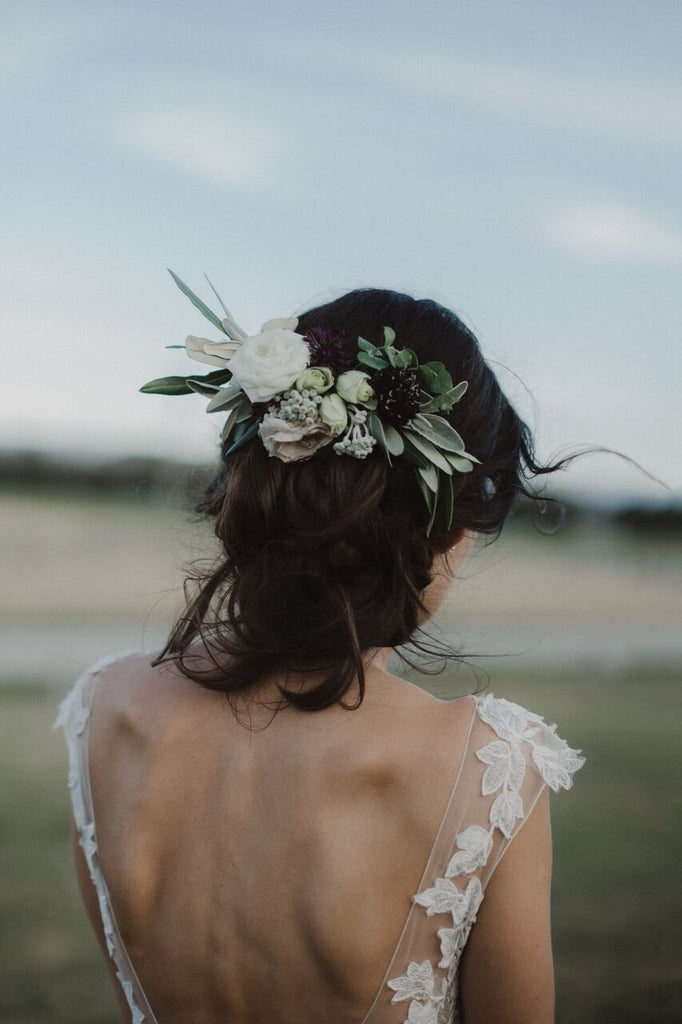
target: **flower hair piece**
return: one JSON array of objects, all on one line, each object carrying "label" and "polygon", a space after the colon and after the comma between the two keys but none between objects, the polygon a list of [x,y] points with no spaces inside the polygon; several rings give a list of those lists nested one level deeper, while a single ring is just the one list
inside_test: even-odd
[{"label": "flower hair piece", "polygon": [[227,416],[221,434],[227,457],[258,434],[269,455],[287,463],[310,458],[318,449],[331,445],[336,453],[363,460],[378,447],[391,465],[393,458],[404,458],[415,467],[417,481],[425,500],[429,516],[426,534],[431,533],[440,501],[444,504],[448,528],[452,525],[454,497],[452,472],[468,473],[479,460],[465,450],[464,440],[440,413],[450,411],[468,389],[466,380],[455,385],[442,362],[419,363],[412,349],[396,347],[393,328],[384,326],[384,345],[379,348],[360,336],[354,344],[339,330],[312,327],[304,334],[297,333],[297,318],[278,318],[265,323],[258,334],[250,336],[237,324],[210,281],[206,278],[223,311],[222,319],[170,270],[176,285],[225,338],[215,341],[190,335],[183,346],[190,358],[218,368],[203,376],[173,376],[151,380],[140,389],[143,393],[170,395],[198,393],[209,399],[206,412],[221,412]]}]

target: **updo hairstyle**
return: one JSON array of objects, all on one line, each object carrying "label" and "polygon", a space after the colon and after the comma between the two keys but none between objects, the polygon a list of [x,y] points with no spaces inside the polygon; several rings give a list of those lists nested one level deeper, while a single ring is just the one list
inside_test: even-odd
[{"label": "updo hairstyle", "polygon": [[[413,466],[399,457],[390,467],[383,452],[376,449],[364,460],[337,455],[330,444],[318,450],[309,460],[286,463],[268,455],[258,435],[221,462],[218,474],[199,503],[198,511],[212,518],[223,551],[209,573],[192,575],[186,582],[187,604],[157,661],[174,660],[184,674],[204,686],[230,695],[255,689],[260,680],[272,674],[317,673],[314,685],[302,687],[279,686],[283,702],[311,712],[339,703],[348,708],[358,707],[364,696],[363,655],[373,649],[406,645],[417,629],[423,609],[421,595],[431,581],[433,557],[448,550],[466,530],[497,536],[520,495],[530,495],[528,480],[552,468],[536,465],[529,431],[503,393],[472,332],[452,312],[436,303],[387,290],[361,289],[302,314],[296,331],[302,334],[314,327],[339,329],[354,343],[359,335],[381,347],[386,324],[395,330],[397,347],[413,349],[420,362],[442,361],[455,382],[468,381],[468,391],[447,417],[461,435],[468,450],[481,461],[469,474],[453,472],[454,516],[449,530],[440,508],[429,538],[426,534],[428,515]],[[191,644],[202,639],[213,665],[198,669]],[[357,680],[357,689],[352,704],[343,699]]]}]

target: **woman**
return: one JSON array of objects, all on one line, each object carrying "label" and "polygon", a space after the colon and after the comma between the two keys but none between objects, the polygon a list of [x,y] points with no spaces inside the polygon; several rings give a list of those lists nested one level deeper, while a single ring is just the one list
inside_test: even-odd
[{"label": "woman", "polygon": [[524,487],[524,477],[547,471],[534,462],[529,434],[500,389],[472,334],[455,315],[434,303],[379,289],[356,291],[290,321],[271,321],[249,338],[226,311],[220,320],[180,281],[179,286],[225,336],[220,342],[190,336],[186,352],[215,369],[203,377],[161,379],[142,390],[207,395],[210,409],[225,415],[221,467],[200,508],[213,518],[223,552],[211,572],[194,580],[186,608],[161,655],[111,658],[84,675],[61,708],[69,745],[76,865],[83,898],[112,970],[124,1021],[166,1024],[445,1024],[546,1024],[554,1018],[549,917],[551,845],[547,792],[569,787],[582,761],[538,716],[490,695],[441,701],[388,672],[388,658],[433,613],[470,550],[475,533],[497,534]]}]

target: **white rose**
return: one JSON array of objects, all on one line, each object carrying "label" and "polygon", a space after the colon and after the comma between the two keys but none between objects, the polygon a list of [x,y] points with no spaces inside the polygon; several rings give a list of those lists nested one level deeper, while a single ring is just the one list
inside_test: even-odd
[{"label": "white rose", "polygon": [[333,435],[329,425],[317,421],[311,425],[294,423],[268,412],[262,420],[259,431],[263,443],[270,456],[279,458],[282,462],[292,462],[309,458],[321,447],[331,442]]},{"label": "white rose", "polygon": [[303,337],[290,330],[277,328],[267,330],[244,341],[229,361],[229,368],[252,403],[268,402],[277,395],[292,387],[298,376],[307,368],[310,356],[309,346]]},{"label": "white rose", "polygon": [[340,374],[337,380],[335,389],[344,401],[353,404],[364,403],[374,396],[374,390],[369,383],[369,374],[363,371],[351,370]]},{"label": "white rose", "polygon": [[335,436],[339,434],[346,428],[348,421],[348,412],[345,404],[341,397],[337,394],[328,394],[323,397],[319,409],[319,413],[321,418],[329,427]]}]

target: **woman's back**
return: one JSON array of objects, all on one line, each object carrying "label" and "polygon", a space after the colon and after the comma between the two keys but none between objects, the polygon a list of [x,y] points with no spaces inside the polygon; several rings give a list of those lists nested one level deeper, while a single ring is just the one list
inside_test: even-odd
[{"label": "woman's back", "polygon": [[[491,697],[442,702],[377,668],[369,669],[366,701],[352,713],[336,706],[314,715],[290,708],[273,715],[261,702],[241,722],[222,695],[200,688],[166,666],[151,667],[143,655],[120,658],[83,679],[63,717],[72,745],[77,733],[80,752],[71,762],[75,817],[88,864],[98,886],[99,908],[82,863],[81,880],[96,927],[100,916],[136,1021],[266,1024],[276,1015],[281,1024],[331,1022],[391,1024],[407,1020],[450,1021],[455,1010],[459,961],[485,887],[508,843],[528,816],[544,785],[567,786],[579,761],[537,717]],[[78,775],[85,775],[83,820],[79,822]]]},{"label": "woman's back", "polygon": [[444,705],[406,683],[375,671],[370,696],[354,714],[337,706],[314,716],[291,709],[274,716],[263,707],[252,707],[251,721],[238,722],[223,696],[203,690],[165,667],[153,668],[140,656],[111,665],[99,680],[90,729],[92,791],[101,862],[122,936],[158,1020],[271,1021],[274,1005],[280,1021],[361,1021],[381,983],[419,883],[461,760],[473,709],[471,700]]}]

